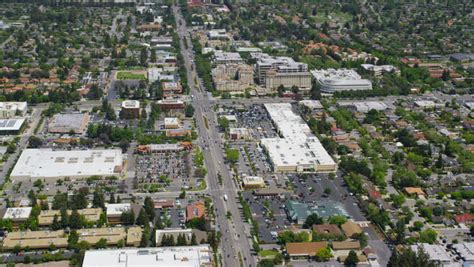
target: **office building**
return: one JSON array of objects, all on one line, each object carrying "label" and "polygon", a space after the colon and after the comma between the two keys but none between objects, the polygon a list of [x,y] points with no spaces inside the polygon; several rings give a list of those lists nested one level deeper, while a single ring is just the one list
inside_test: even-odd
[{"label": "office building", "polygon": [[256,66],[256,74],[259,84],[264,86],[268,89],[276,89],[281,85],[287,88],[291,88],[293,85],[303,90],[309,90],[311,87],[311,75],[308,71],[308,67],[306,63],[295,62],[291,57],[276,57],[263,53],[251,53],[251,57],[257,61]]},{"label": "office building", "polygon": [[167,117],[165,118],[164,119],[164,125],[165,129],[175,129],[180,128],[180,123],[178,118],[174,117]]},{"label": "office building", "polygon": [[11,178],[18,181],[32,179],[32,180],[41,179],[51,180],[68,178],[73,179],[86,178],[92,176],[114,176],[121,175],[123,168],[123,162],[122,151],[118,149],[84,150],[73,150],[63,151],[47,148],[43,149],[24,149],[11,174]]},{"label": "office building", "polygon": [[245,189],[252,189],[265,187],[264,179],[262,177],[258,176],[250,176],[244,175],[242,178],[242,184]]},{"label": "office building", "polygon": [[24,116],[27,112],[27,102],[0,102],[0,119],[5,119],[12,118],[18,116]]},{"label": "office building", "polygon": [[183,246],[152,248],[128,249],[89,250],[85,252],[83,263],[82,267],[95,267],[99,266],[106,267],[148,266],[179,267],[213,267],[212,258],[213,258],[211,248],[207,245],[200,245],[198,246]]},{"label": "office building", "polygon": [[355,70],[349,69],[328,69],[326,70],[315,70],[311,71],[312,75],[317,81],[321,87],[321,92],[328,93],[333,93],[339,91],[362,90],[372,90],[372,82],[366,79],[362,79],[362,78]]},{"label": "office building", "polygon": [[26,120],[22,118],[18,118],[20,119],[0,119],[0,135],[17,135],[22,131],[23,127],[25,124]]},{"label": "office building", "polygon": [[251,66],[243,64],[222,64],[216,66],[211,73],[214,86],[217,91],[230,92],[244,92],[248,88],[252,88],[254,85],[253,73],[253,69]]},{"label": "office building", "polygon": [[325,149],[316,136],[312,134],[310,129],[303,119],[292,111],[291,103],[277,103],[275,104],[265,104],[265,107],[270,115],[276,129],[283,138],[265,138],[261,139],[261,144],[270,158],[275,172],[305,172],[309,173],[314,172],[331,172],[335,171],[337,167],[335,162]]},{"label": "office building", "polygon": [[217,64],[239,64],[243,62],[243,61],[239,53],[231,52],[215,52],[214,55],[214,63]]},{"label": "office building", "polygon": [[131,212],[132,208],[131,203],[110,203],[106,205],[106,210],[107,220],[109,224],[117,224],[121,222],[121,217],[124,212]]},{"label": "office building", "polygon": [[10,207],[12,208],[7,208],[3,216],[4,221],[5,220],[11,220],[15,226],[19,225],[24,222],[28,219],[31,213],[32,209],[32,207]]},{"label": "office building", "polygon": [[68,240],[67,236],[63,230],[53,231],[17,231],[8,233],[3,242],[3,249],[10,250],[14,249],[15,247],[35,249],[46,249],[53,245],[58,249],[62,248],[66,248],[68,245]]},{"label": "office building", "polygon": [[140,117],[140,102],[137,100],[125,100],[122,102],[121,109],[121,118],[126,119],[136,119]]}]

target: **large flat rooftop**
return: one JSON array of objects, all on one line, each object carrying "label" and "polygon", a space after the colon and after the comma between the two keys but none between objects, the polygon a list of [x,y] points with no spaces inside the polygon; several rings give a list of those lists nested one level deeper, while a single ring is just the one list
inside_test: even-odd
[{"label": "large flat rooftop", "polygon": [[82,267],[105,267],[138,266],[149,266],[172,267],[201,267],[212,266],[212,256],[210,247],[207,245],[201,245],[197,246],[170,247],[152,248],[128,249],[92,250],[86,251]]},{"label": "large flat rooftop", "polygon": [[47,149],[25,149],[19,158],[11,174],[12,179],[21,179],[56,178],[61,178],[65,177],[74,178],[79,178],[92,176],[96,175],[101,176],[109,176],[118,174],[122,171],[123,159],[121,149],[84,150],[75,150],[67,151]]},{"label": "large flat rooftop", "polygon": [[316,136],[313,135],[309,127],[300,116],[293,112],[291,104],[287,103],[279,103],[275,104],[264,104],[273,121],[277,130],[283,138],[265,138],[261,140],[262,145],[265,147],[275,167],[276,171],[286,169],[286,171],[295,171],[299,172],[306,171],[312,172],[317,170],[324,171],[332,171],[336,169],[336,164],[332,158],[324,148]]}]

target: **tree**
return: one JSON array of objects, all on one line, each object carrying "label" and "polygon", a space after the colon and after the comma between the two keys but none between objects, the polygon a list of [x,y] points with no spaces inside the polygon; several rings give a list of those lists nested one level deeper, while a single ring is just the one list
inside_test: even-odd
[{"label": "tree", "polygon": [[146,47],[144,47],[141,49],[140,56],[140,63],[144,66],[146,66],[148,57],[148,51]]},{"label": "tree", "polygon": [[135,216],[133,210],[129,210],[131,211],[125,211],[121,214],[120,221],[125,225],[130,225],[134,224],[135,220]]},{"label": "tree", "polygon": [[330,260],[333,256],[330,249],[326,248],[324,248],[322,249],[316,253],[316,260],[320,262],[326,261]]},{"label": "tree", "polygon": [[192,105],[188,104],[187,106],[186,104],[185,111],[185,116],[189,118],[189,117],[193,117],[194,113],[194,107]]},{"label": "tree", "polygon": [[149,219],[149,221],[153,221],[155,217],[155,210],[154,203],[150,196],[147,196],[144,201],[144,208]]},{"label": "tree", "polygon": [[399,251],[396,249],[393,251],[391,256],[387,265],[389,267],[397,267],[414,266],[433,267],[437,266],[433,262],[429,260],[429,256],[425,252],[422,247],[419,247],[417,253],[408,248]]},{"label": "tree", "polygon": [[81,217],[81,216],[75,208],[74,210],[72,210],[69,220],[69,225],[71,228],[72,229],[79,229],[83,227],[83,221]]},{"label": "tree", "polygon": [[278,86],[277,91],[279,97],[283,97],[284,94],[286,90],[284,86],[283,85],[279,85],[281,86]]},{"label": "tree", "polygon": [[312,214],[308,216],[303,225],[303,227],[308,229],[312,227],[313,225],[317,224],[317,225],[321,224],[325,223],[324,222],[323,218],[320,217],[316,214]]},{"label": "tree", "polygon": [[[196,237],[195,233],[192,233],[191,242],[190,242],[192,246],[194,245],[198,245],[196,238]],[[471,231],[473,228],[474,227],[471,227]]]},{"label": "tree", "polygon": [[233,149],[229,148],[227,149],[226,150],[226,160],[230,161],[230,162],[234,163],[238,162],[239,158],[239,150],[237,149]]},{"label": "tree", "polygon": [[220,127],[225,130],[229,128],[229,122],[227,118],[223,116],[222,116],[218,118],[218,122],[219,126]]},{"label": "tree", "polygon": [[104,196],[102,191],[100,187],[97,187],[95,191],[94,192],[93,196],[92,205],[95,208],[102,208],[103,210],[105,209]]},{"label": "tree", "polygon": [[61,217],[60,223],[61,227],[61,228],[65,228],[69,226],[69,216],[66,210],[67,209],[61,209],[60,213]]},{"label": "tree", "polygon": [[51,225],[51,230],[53,230],[53,231],[61,229],[61,224],[59,220],[59,218],[57,214],[55,214],[53,218],[53,221]]},{"label": "tree", "polygon": [[113,203],[111,204],[115,203],[115,196],[113,192],[110,194],[110,196],[109,203]]},{"label": "tree", "polygon": [[437,234],[437,233],[435,230],[431,229],[427,229],[421,232],[420,233],[419,241],[422,243],[427,243],[432,244],[436,242]]},{"label": "tree", "polygon": [[186,191],[184,190],[183,189],[179,195],[180,200],[181,199],[185,199],[186,195]]},{"label": "tree", "polygon": [[142,208],[139,213],[136,220],[136,224],[139,225],[144,225],[142,226],[148,225],[149,221],[149,219],[147,215],[145,210]]},{"label": "tree", "polygon": [[177,246],[186,246],[187,244],[186,238],[183,234],[179,234],[177,240]]},{"label": "tree", "polygon": [[107,239],[103,238],[102,238],[95,244],[95,248],[98,249],[103,249],[107,247]]},{"label": "tree", "polygon": [[42,146],[43,142],[43,140],[35,136],[30,136],[28,140],[28,147],[31,148],[38,148]]},{"label": "tree", "polygon": [[331,224],[335,224],[339,226],[340,226],[346,222],[347,220],[348,219],[344,216],[340,215],[334,215],[330,217],[329,216],[328,222]]},{"label": "tree", "polygon": [[139,246],[140,247],[147,247],[148,245],[148,238],[150,234],[150,230],[148,225],[145,225],[144,231],[143,231]]},{"label": "tree", "polygon": [[353,250],[351,250],[348,255],[344,262],[344,265],[349,266],[357,266],[357,264],[359,261],[358,257],[355,251]]},{"label": "tree", "polygon": [[186,226],[189,228],[203,230],[201,231],[206,231],[206,220],[204,216],[202,216],[198,218],[198,217],[193,218],[186,223]]},{"label": "tree", "polygon": [[79,240],[79,236],[76,230],[72,230],[69,234],[68,239],[68,247],[73,249],[77,247],[76,246]]}]

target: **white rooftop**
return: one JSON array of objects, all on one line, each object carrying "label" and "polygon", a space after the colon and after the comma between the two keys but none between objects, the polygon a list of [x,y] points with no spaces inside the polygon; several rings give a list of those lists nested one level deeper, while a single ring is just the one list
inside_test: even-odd
[{"label": "white rooftop", "polygon": [[320,101],[318,100],[303,100],[299,102],[300,104],[305,106],[311,109],[322,109],[323,107]]},{"label": "white rooftop", "polygon": [[175,117],[168,117],[164,118],[164,121],[165,125],[172,125],[179,124],[179,119]]},{"label": "white rooftop", "polygon": [[334,161],[324,148],[318,139],[312,134],[310,129],[303,119],[292,111],[291,103],[276,103],[274,104],[265,104],[265,107],[269,113],[277,129],[284,138],[265,138],[260,141],[267,149],[274,164],[281,166],[316,165],[335,165]]},{"label": "white rooftop", "polygon": [[312,70],[311,73],[315,79],[321,82],[334,85],[372,85],[371,81],[362,78],[355,70],[351,69],[333,69],[329,68],[331,69]]},{"label": "white rooftop", "polygon": [[21,129],[21,127],[25,121],[24,117],[20,119],[0,119],[0,131],[17,131]]},{"label": "white rooftop", "polygon": [[83,267],[134,267],[143,266],[178,267],[201,267],[212,266],[212,256],[210,247],[207,245],[198,245],[200,246],[168,247],[151,248],[129,249],[118,249],[92,250],[86,251],[83,262]]},{"label": "white rooftop", "polygon": [[16,208],[7,208],[7,209],[3,217],[3,219],[10,219],[14,221],[17,220],[24,220],[28,219],[32,210],[32,207],[20,207]]},{"label": "white rooftop", "polygon": [[243,176],[242,179],[243,183],[246,184],[259,184],[264,183],[264,179],[262,177],[258,176]]},{"label": "white rooftop", "polygon": [[463,260],[471,262],[474,262],[474,242],[462,242],[464,243],[454,244],[453,243],[453,247],[458,254],[460,255]]},{"label": "white rooftop", "polygon": [[383,111],[389,108],[388,107],[384,102],[380,101],[342,101],[337,103],[340,106],[349,106],[353,107],[359,112],[366,113],[371,110],[373,109],[379,111]]},{"label": "white rooftop", "polygon": [[140,106],[140,102],[137,100],[124,100],[122,103],[122,108],[139,108]]},{"label": "white rooftop", "polygon": [[[421,243],[416,245],[411,245],[411,249],[416,252],[417,252],[420,247],[422,247],[426,254],[428,254],[430,260],[442,263],[445,264],[442,266],[450,266],[450,263],[452,263],[452,259],[446,251],[445,247],[441,245],[433,245],[425,243]],[[459,266],[461,265],[456,265]]]},{"label": "white rooftop", "polygon": [[61,150],[55,151],[49,148],[45,149],[25,149],[19,158],[11,174],[12,179],[19,178],[47,178],[68,177],[72,178],[77,177],[86,177],[96,175],[105,176],[110,175],[114,175],[121,171],[123,163],[122,151],[118,149],[84,150],[77,150],[65,151]]},{"label": "white rooftop", "polygon": [[108,205],[107,203],[107,208],[106,212],[107,216],[114,215],[118,215],[120,216],[123,212],[128,211],[131,209],[131,204],[129,203],[109,203]]}]

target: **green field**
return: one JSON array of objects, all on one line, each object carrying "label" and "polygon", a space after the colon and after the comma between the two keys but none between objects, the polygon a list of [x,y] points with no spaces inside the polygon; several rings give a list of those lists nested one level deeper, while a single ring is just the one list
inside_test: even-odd
[{"label": "green field", "polygon": [[145,74],[134,73],[125,71],[120,71],[122,72],[117,72],[117,77],[116,75],[117,80],[145,80],[146,78]]}]

